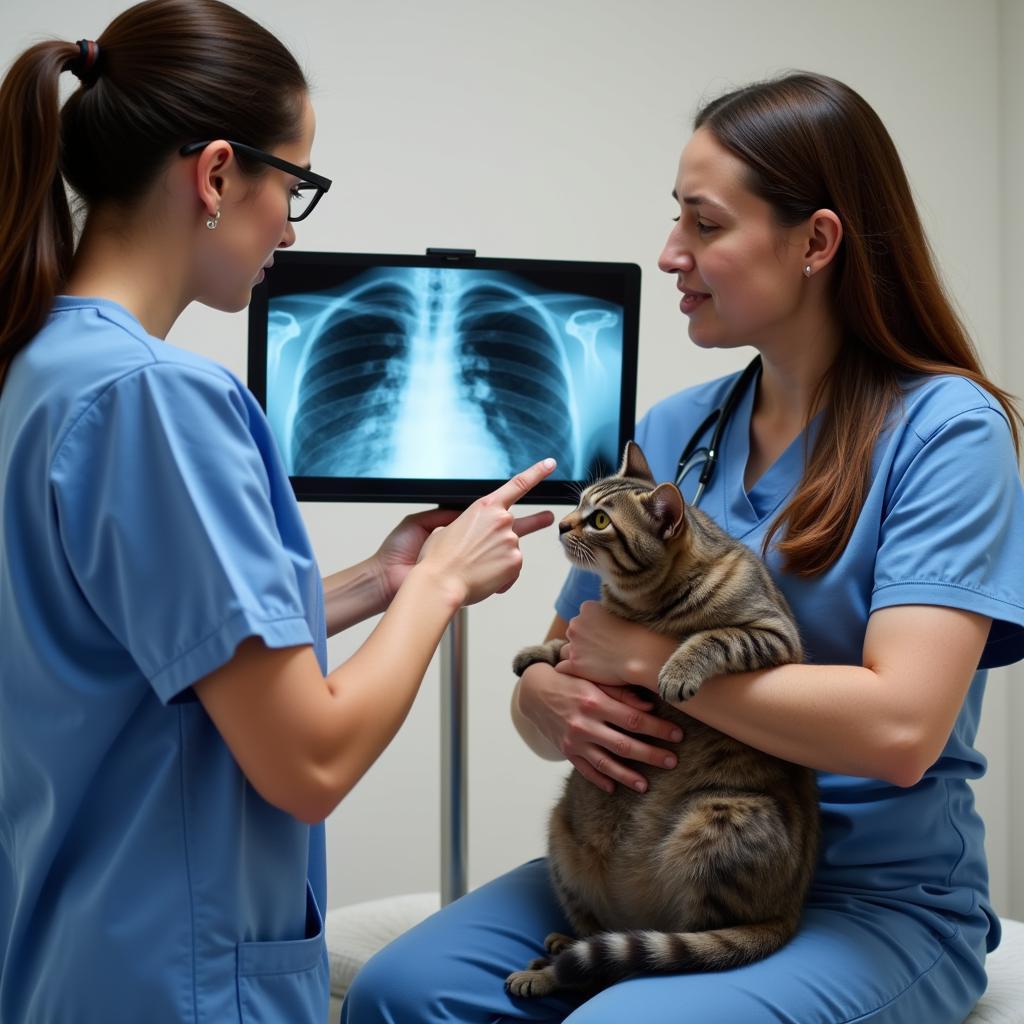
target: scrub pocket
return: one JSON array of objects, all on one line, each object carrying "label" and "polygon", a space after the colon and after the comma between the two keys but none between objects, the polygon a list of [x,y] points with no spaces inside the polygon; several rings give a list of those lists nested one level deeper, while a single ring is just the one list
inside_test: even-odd
[{"label": "scrub pocket", "polygon": [[307,881],[306,938],[291,941],[239,943],[237,949],[237,979],[240,1015],[243,1024],[321,1024],[327,1019],[329,1002],[328,964],[322,917]]}]

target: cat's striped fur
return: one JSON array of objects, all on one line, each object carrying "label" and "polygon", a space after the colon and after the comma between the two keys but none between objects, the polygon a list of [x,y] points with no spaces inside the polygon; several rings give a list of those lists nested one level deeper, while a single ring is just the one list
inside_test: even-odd
[{"label": "cat's striped fur", "polygon": [[[802,660],[802,649],[791,611],[760,559],[699,511],[685,503],[673,484],[656,485],[640,448],[630,441],[619,473],[585,489],[577,509],[559,526],[569,560],[602,575],[602,603],[615,614],[680,640],[679,648],[660,672],[657,714],[679,723],[685,734],[680,744],[662,743],[679,757],[675,770],[648,769],[649,789],[643,796],[619,786],[609,795],[572,772],[549,823],[549,861],[553,884],[577,936],[550,935],[545,942],[548,954],[508,977],[506,985],[517,996],[541,996],[560,989],[597,990],[634,973],[720,970],[744,965],[773,953],[794,935],[816,861],[820,818],[814,772],[757,751],[687,716],[670,705],[694,696],[707,678],[722,672],[751,670]],[[513,665],[518,674],[535,661],[557,662],[563,640],[521,650]]]}]

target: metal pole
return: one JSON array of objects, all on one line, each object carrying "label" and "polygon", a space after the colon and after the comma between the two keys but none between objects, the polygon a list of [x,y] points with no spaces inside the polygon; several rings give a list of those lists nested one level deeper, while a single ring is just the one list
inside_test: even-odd
[{"label": "metal pole", "polygon": [[466,766],[467,714],[466,670],[467,654],[467,610],[460,607],[445,633],[441,648],[441,906],[447,905],[467,892],[467,789]]}]

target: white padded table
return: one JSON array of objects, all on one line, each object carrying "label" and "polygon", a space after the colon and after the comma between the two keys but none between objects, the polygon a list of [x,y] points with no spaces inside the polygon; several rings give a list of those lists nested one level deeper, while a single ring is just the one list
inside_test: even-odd
[{"label": "white padded table", "polygon": [[987,991],[967,1019],[964,1024],[1024,1024],[1024,923],[1004,918],[1002,940],[998,949],[987,958],[986,966],[989,982]]},{"label": "white padded table", "polygon": [[329,1018],[330,1024],[337,1024],[342,1001],[357,971],[380,949],[440,908],[440,895],[436,892],[402,895],[350,905],[332,910],[326,915],[325,932],[330,970],[331,1005]]}]

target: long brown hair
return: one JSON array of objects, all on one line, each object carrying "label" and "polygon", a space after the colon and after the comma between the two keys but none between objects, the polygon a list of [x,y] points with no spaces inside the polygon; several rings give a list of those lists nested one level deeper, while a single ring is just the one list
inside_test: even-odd
[{"label": "long brown hair", "polygon": [[833,265],[834,305],[845,337],[840,352],[816,390],[809,417],[822,407],[822,424],[798,489],[768,530],[764,550],[777,533],[785,531],[778,545],[786,571],[809,577],[827,570],[843,553],[869,488],[872,453],[877,440],[901,400],[900,375],[954,373],[976,382],[1001,402],[1019,455],[1023,420],[1010,395],[985,377],[972,342],[942,288],[898,152],[877,114],[858,93],[837,80],[817,74],[797,73],[733,91],[705,105],[695,117],[694,130],[703,127],[748,166],[750,190],[771,204],[781,225],[796,226],[824,207],[837,213],[845,232]]},{"label": "long brown hair", "polygon": [[[180,145],[204,139],[229,138],[265,150],[298,137],[306,80],[294,57],[273,35],[242,13],[217,0],[147,0],[118,15],[96,41],[95,61],[89,66],[77,44],[58,41],[39,42],[16,59],[0,86],[0,337],[0,385],[15,354],[39,331],[70,272],[74,245],[73,219],[65,190],[65,181],[87,210],[109,204],[125,210],[145,194]],[[58,81],[63,70],[74,70],[83,80],[60,110]],[[238,159],[248,174],[257,175],[263,165]]]}]

